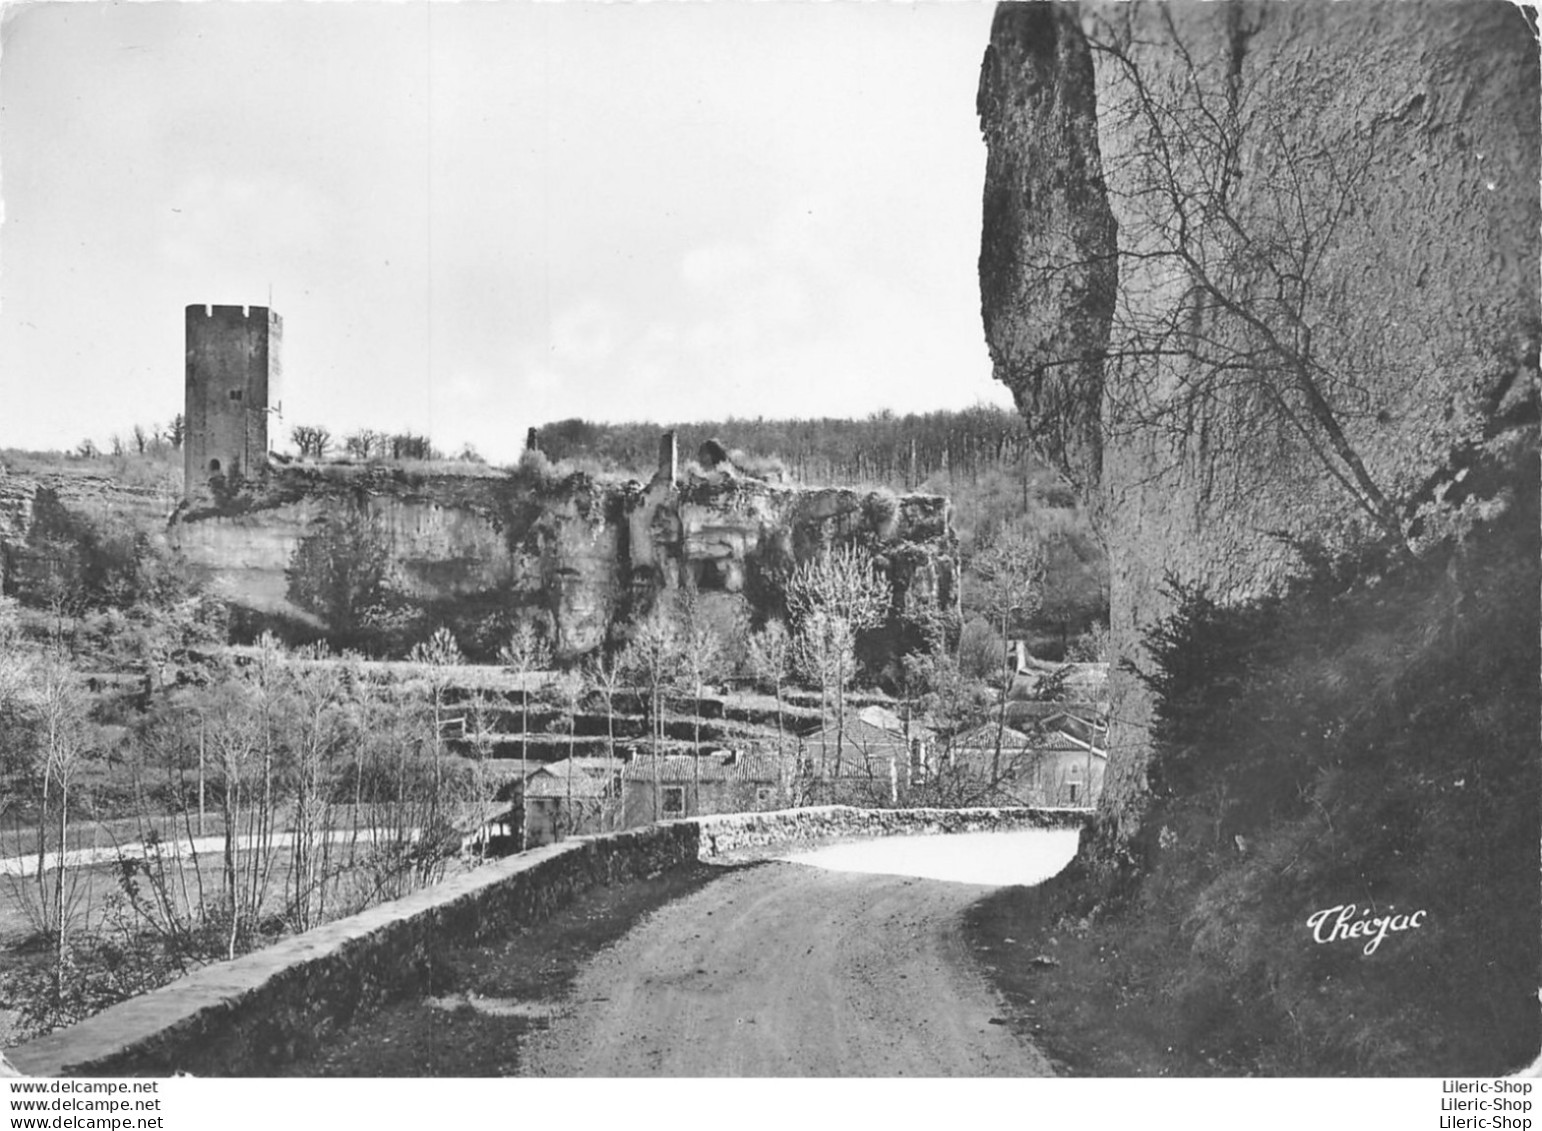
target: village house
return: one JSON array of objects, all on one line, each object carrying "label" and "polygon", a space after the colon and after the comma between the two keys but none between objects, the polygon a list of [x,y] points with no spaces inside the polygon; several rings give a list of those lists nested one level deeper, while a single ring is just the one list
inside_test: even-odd
[{"label": "village house", "polygon": [[537,766],[525,779],[524,812],[527,845],[532,847],[572,836],[610,831],[618,811],[623,763],[619,760],[590,757],[577,757]]},{"label": "village house", "polygon": [[956,792],[968,792],[972,785],[982,803],[1061,807],[1091,807],[1100,794],[1108,757],[1101,740],[1106,729],[1077,715],[1061,712],[1030,732],[989,722],[952,738],[943,761],[947,772],[955,776]]},{"label": "village house", "polygon": [[1044,805],[1038,779],[1039,752],[1032,737],[1020,730],[994,722],[986,723],[952,737],[941,758],[939,786],[946,787],[950,798],[976,804]]},{"label": "village house", "polygon": [[848,717],[843,727],[832,721],[802,736],[799,742],[799,777],[809,795],[820,803],[855,804],[897,804],[909,794],[910,787],[925,781],[931,761],[931,732],[883,707],[870,706]]},{"label": "village house", "polygon": [[1093,807],[1100,796],[1107,764],[1107,751],[1062,732],[1050,732],[1041,750],[1039,778],[1043,804],[1058,807]]},{"label": "village house", "polygon": [[620,826],[629,828],[651,822],[718,813],[773,810],[787,806],[790,766],[780,765],[774,753],[724,751],[700,755],[662,755],[656,759],[644,753],[628,761],[621,770],[622,805]]}]

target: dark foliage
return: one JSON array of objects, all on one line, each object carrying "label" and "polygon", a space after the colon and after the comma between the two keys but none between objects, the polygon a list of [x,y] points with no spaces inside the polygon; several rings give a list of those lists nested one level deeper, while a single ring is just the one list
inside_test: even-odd
[{"label": "dark foliage", "polygon": [[608,467],[648,477],[655,467],[660,433],[665,427],[677,431],[681,452],[695,451],[714,442],[720,457],[727,445],[763,456],[779,456],[796,478],[804,482],[877,483],[913,490],[937,472],[957,471],[975,475],[1001,463],[1030,458],[1028,431],[1021,417],[1007,409],[981,405],[966,410],[900,415],[885,411],[861,419],[735,419],[659,425],[652,423],[602,424],[574,418],[545,425],[537,430],[538,447],[549,459],[594,459]]},{"label": "dark foliage", "polygon": [[[1505,514],[1418,559],[1374,551],[1338,558],[1304,546],[1302,576],[1279,598],[1224,606],[1200,589],[1168,581],[1176,611],[1148,631],[1153,666],[1141,676],[1156,695],[1155,744],[1148,774],[1153,793],[1124,866],[1101,871],[1084,861],[1063,888],[1066,909],[1119,958],[1120,994],[1163,1021],[1159,1038],[1196,1071],[1328,1074],[1487,1074],[1509,1071],[1531,1060],[1541,1039],[1535,986],[1540,961],[1537,838],[1542,822],[1542,769],[1538,759],[1539,583],[1542,579],[1535,476],[1519,475]],[[1317,943],[1306,921],[1317,910],[1350,904],[1378,915],[1425,910],[1422,927],[1391,936],[1369,956],[1362,940]]]},{"label": "dark foliage", "polygon": [[95,515],[64,507],[50,490],[40,490],[35,501],[34,520],[25,546],[11,552],[10,567],[6,572],[7,592],[25,605],[44,608],[57,606],[75,614],[95,609],[126,608],[138,604],[165,605],[192,594],[196,586],[164,541],[130,519],[111,514]]},{"label": "dark foliage", "polygon": [[315,525],[315,529],[298,543],[286,573],[289,598],[297,605],[324,618],[334,630],[340,642],[351,645],[388,599],[387,580],[391,554],[386,534],[375,519],[362,508],[351,508],[323,516]]}]

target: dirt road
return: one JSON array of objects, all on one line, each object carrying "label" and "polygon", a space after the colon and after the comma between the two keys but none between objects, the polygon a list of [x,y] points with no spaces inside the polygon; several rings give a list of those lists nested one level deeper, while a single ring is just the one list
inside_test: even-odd
[{"label": "dirt road", "polygon": [[795,863],[773,862],[733,873],[658,911],[586,966],[547,1032],[532,1034],[522,1057],[524,1073],[539,1075],[626,1076],[1049,1076],[1047,1060],[1002,1023],[999,1002],[972,964],[959,932],[960,913],[990,887],[909,877],[820,870]]}]

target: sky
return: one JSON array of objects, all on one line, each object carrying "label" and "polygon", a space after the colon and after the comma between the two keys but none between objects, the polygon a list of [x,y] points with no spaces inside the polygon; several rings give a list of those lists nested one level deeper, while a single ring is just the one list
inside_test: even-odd
[{"label": "sky", "polygon": [[424,432],[450,452],[469,442],[491,459],[517,458],[527,427],[573,416],[609,421],[898,413],[1011,402],[992,377],[980,319],[976,269],[985,155],[973,103],[993,7],[975,0],[591,3],[8,2],[0,20],[0,447],[71,448],[181,411],[186,304],[270,305],[283,317],[283,448],[293,424]]}]

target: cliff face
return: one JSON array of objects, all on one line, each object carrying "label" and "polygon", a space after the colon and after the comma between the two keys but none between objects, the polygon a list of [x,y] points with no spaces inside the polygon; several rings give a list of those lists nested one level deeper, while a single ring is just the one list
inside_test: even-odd
[{"label": "cliff face", "polygon": [[35,473],[12,471],[0,466],[0,593],[10,593],[52,566],[47,538],[57,533],[59,516],[70,514],[85,516],[96,522],[120,522],[129,528],[144,532],[158,542],[166,520],[177,500],[170,484],[137,487],[91,469],[91,463]]},{"label": "cliff face", "polygon": [[246,510],[179,513],[170,527],[171,542],[190,562],[208,574],[222,596],[259,611],[295,617],[320,626],[323,621],[290,601],[287,573],[299,544],[337,513],[362,506],[374,522],[391,561],[393,587],[411,599],[460,598],[505,587],[514,581],[519,569],[504,536],[496,493],[487,485],[476,491],[441,491],[431,482],[399,491],[361,485],[353,489],[311,488],[302,482],[272,504]]},{"label": "cliff face", "polygon": [[275,470],[257,494],[239,504],[183,510],[172,520],[170,539],[230,600],[250,608],[329,628],[324,611],[297,604],[292,572],[304,542],[361,514],[368,542],[383,556],[395,600],[501,634],[522,621],[534,622],[553,640],[559,658],[572,659],[624,638],[628,621],[691,578],[707,615],[725,627],[738,617],[769,611],[782,573],[828,546],[859,542],[872,549],[895,583],[899,626],[957,610],[955,547],[945,499],[922,495],[897,499],[841,489],[804,490],[775,485],[724,470],[674,480],[662,474],[649,483],[603,483],[587,477],[411,475],[379,469],[290,467]]},{"label": "cliff face", "polygon": [[35,480],[11,474],[0,466],[0,592],[4,592],[4,586],[12,568],[9,563],[13,548],[23,544],[31,524],[37,484]]},{"label": "cliff face", "polygon": [[[1160,589],[1165,574],[1206,585],[1223,600],[1271,590],[1297,565],[1288,538],[1341,547],[1390,536],[1419,547],[1504,503],[1503,484],[1456,486],[1483,456],[1535,472],[1522,454],[1535,444],[1538,333],[1538,89],[1536,41],[1519,9],[1503,3],[1369,3],[1346,4],[1010,4],[999,7],[982,71],[978,109],[989,152],[981,261],[982,310],[997,377],[1009,386],[1048,451],[1094,503],[1110,555],[1113,648],[1141,665],[1140,631],[1169,610]],[[1105,806],[1119,820],[1143,790],[1148,702],[1134,677],[1118,671],[1111,686],[1115,722]]]}]

